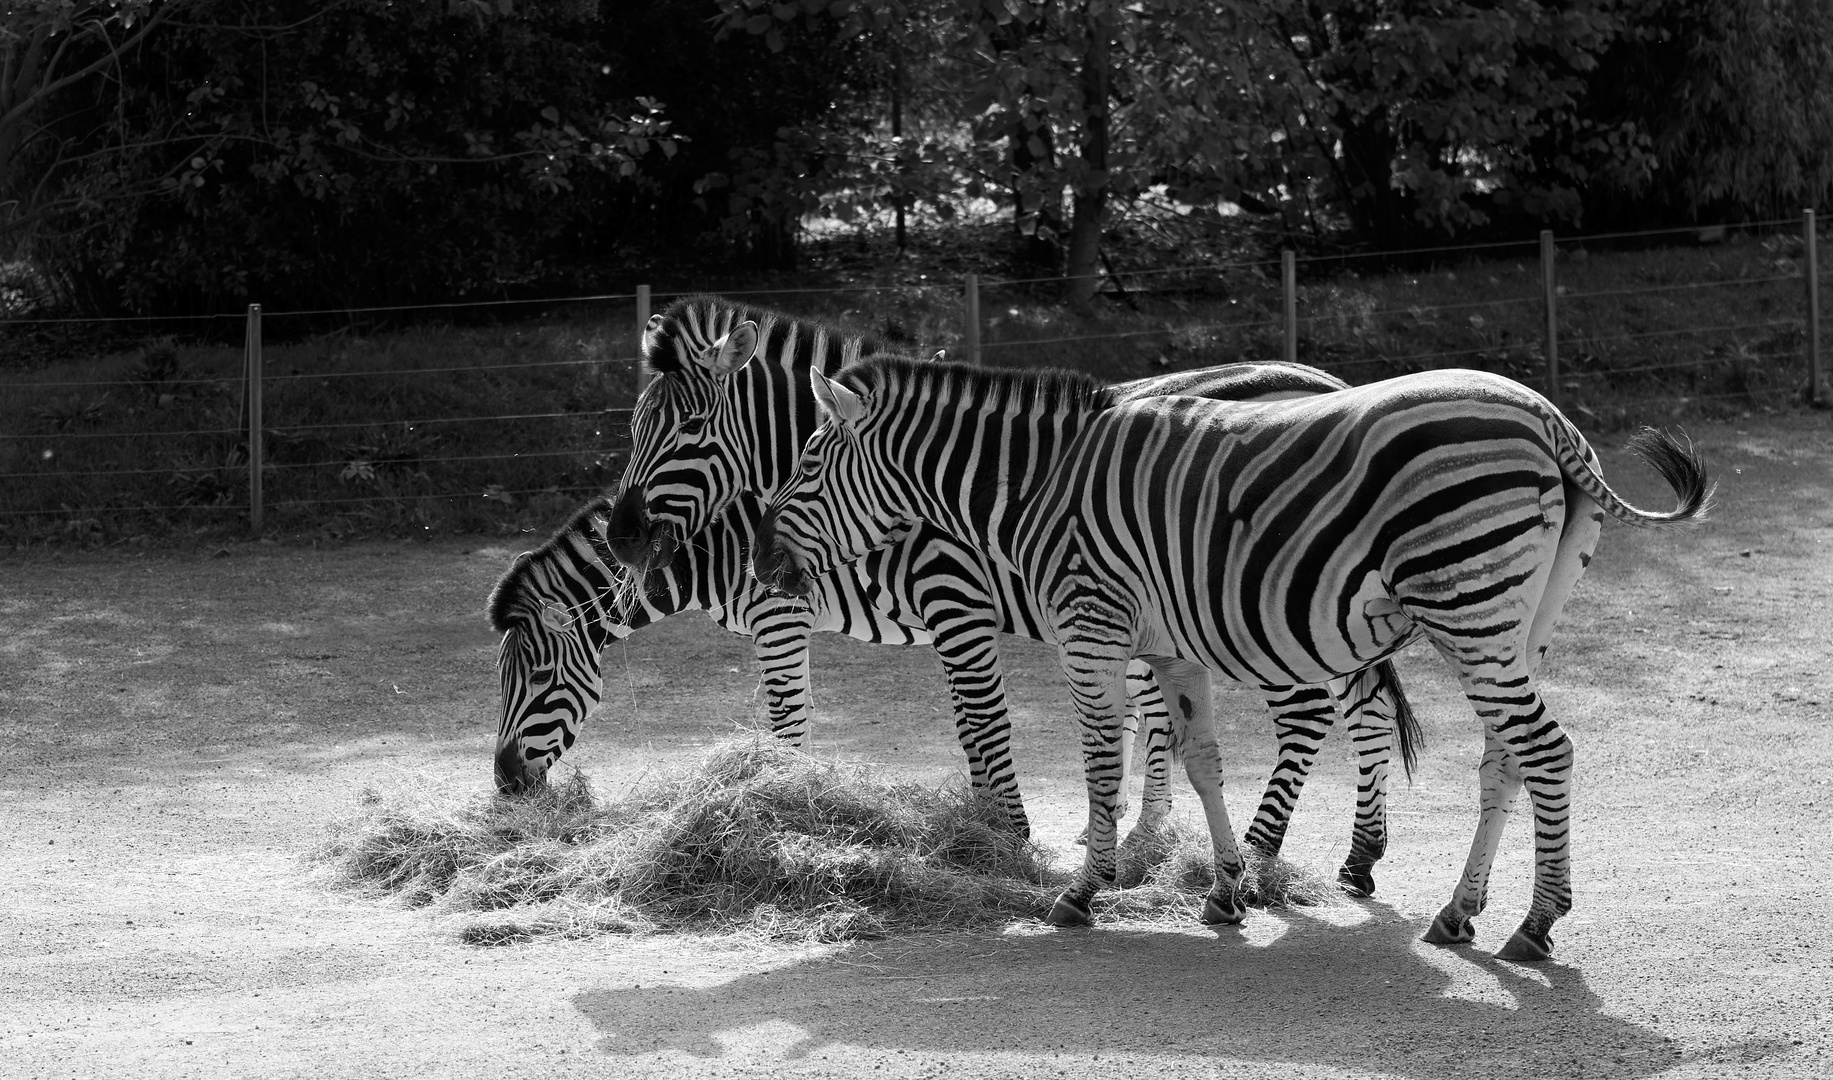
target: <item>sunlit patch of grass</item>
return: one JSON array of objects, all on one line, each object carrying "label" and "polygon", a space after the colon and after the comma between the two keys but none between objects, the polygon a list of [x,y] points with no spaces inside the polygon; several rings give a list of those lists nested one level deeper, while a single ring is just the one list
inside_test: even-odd
[{"label": "sunlit patch of grass", "polygon": [[[601,934],[687,931],[826,941],[922,930],[983,928],[1043,914],[1068,879],[1048,851],[1014,836],[997,807],[969,792],[882,781],[864,770],[825,762],[778,743],[761,740],[724,745],[687,773],[644,781],[620,799],[600,799],[580,774],[524,797],[483,796],[457,803],[426,790],[389,800],[374,794],[312,856],[335,881],[454,916],[462,939],[481,944]],[[1194,922],[1209,881],[1207,836],[1187,836],[1174,826],[1159,841],[1127,851],[1135,886],[1103,893],[1098,912],[1134,921]],[[1261,887],[1269,899],[1296,904],[1301,890]]]}]

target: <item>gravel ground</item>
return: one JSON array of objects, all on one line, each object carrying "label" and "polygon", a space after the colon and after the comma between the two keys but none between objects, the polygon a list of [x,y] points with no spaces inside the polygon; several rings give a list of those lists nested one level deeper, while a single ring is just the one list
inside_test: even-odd
[{"label": "gravel ground", "polygon": [[[1548,699],[1578,743],[1574,913],[1558,924],[1556,960],[1530,968],[1490,958],[1526,909],[1532,853],[1520,821],[1506,837],[1476,949],[1438,949],[1416,940],[1451,890],[1474,824],[1479,732],[1448,674],[1426,650],[1401,658],[1430,740],[1418,778],[1392,798],[1394,840],[1374,899],[1301,912],[1254,912],[1241,929],[1053,931],[1029,921],[997,933],[898,938],[834,948],[684,937],[614,938],[489,949],[460,945],[448,919],[327,888],[301,856],[334,829],[362,791],[443,785],[461,799],[487,787],[497,683],[483,600],[517,543],[371,543],[318,550],[252,543],[191,551],[0,555],[0,817],[1,1076],[751,1076],[1682,1077],[1833,1075],[1833,966],[1826,949],[1833,798],[1833,422],[1818,414],[1707,427],[1694,432],[1722,484],[1716,520],[1690,532],[1642,533],[1609,523],[1590,573],[1569,605],[1544,678]],[[749,643],[685,615],[608,652],[610,697],[570,757],[609,795],[654,768],[680,765],[757,720]],[[818,643],[816,749],[937,784],[959,776],[945,690],[929,651]],[[1009,643],[1022,781],[1042,838],[1068,854],[1083,806],[1066,702],[1048,649]],[[1353,801],[1353,770],[1341,745],[1327,754],[1301,804],[1286,855],[1327,871],[1342,859]],[[1252,699],[1227,686],[1217,692],[1237,820],[1250,811],[1273,751]],[[1632,499],[1663,504],[1661,483],[1615,452],[1606,471]]]}]

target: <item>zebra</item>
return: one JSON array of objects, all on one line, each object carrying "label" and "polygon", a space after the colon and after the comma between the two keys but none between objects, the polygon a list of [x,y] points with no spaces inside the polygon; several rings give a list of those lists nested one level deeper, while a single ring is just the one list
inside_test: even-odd
[{"label": "zebra", "polygon": [[1209,714],[1211,670],[1254,685],[1311,683],[1359,670],[1423,637],[1450,663],[1483,725],[1481,817],[1460,883],[1423,938],[1436,944],[1471,942],[1505,818],[1525,785],[1535,814],[1536,865],[1532,905],[1498,957],[1532,962],[1552,955],[1551,925],[1571,908],[1568,832],[1572,743],[1543,704],[1534,680],[1555,622],[1601,531],[1603,513],[1635,526],[1693,521],[1705,514],[1713,492],[1702,460],[1667,434],[1645,428],[1630,444],[1678,493],[1677,509],[1655,514],[1628,505],[1603,481],[1592,447],[1548,400],[1507,378],[1474,371],[1433,371],[1315,397],[1262,404],[1173,397],[1122,402],[1087,378],[1068,373],[1014,374],[880,357],[810,380],[824,418],[798,463],[797,481],[771,500],[753,558],[754,573],[794,596],[809,573],[876,544],[884,530],[916,519],[939,525],[1022,574],[1045,608],[1078,711],[1091,806],[1084,863],[1048,915],[1058,926],[1090,923],[1089,899],[1113,875],[1114,685],[1119,666],[1136,656],[1148,660],[1172,709],[1173,737],[1209,821],[1217,876],[1202,913],[1205,923],[1238,923],[1244,914],[1234,890],[1243,870],[1221,795],[1218,750]]},{"label": "zebra", "polygon": [[[973,591],[984,573],[979,560],[952,538],[929,526],[914,527],[898,541],[821,580],[806,600],[786,601],[769,595],[746,567],[762,509],[757,497],[742,493],[712,525],[676,551],[670,564],[636,580],[610,557],[606,535],[612,500],[601,496],[586,503],[538,549],[519,554],[491,592],[487,611],[500,640],[497,663],[502,686],[494,773],[499,792],[517,794],[539,785],[552,764],[575,743],[582,722],[602,699],[604,647],[679,611],[704,610],[720,627],[753,637],[772,735],[796,746],[805,745],[809,724],[808,649],[812,632],[836,632],[876,645],[932,643],[928,625],[960,605],[994,610],[999,601]],[[1144,664],[1129,669],[1130,726],[1146,733],[1145,812],[1161,819],[1170,804],[1166,709]],[[975,787],[986,788],[983,739],[997,749],[1005,735],[957,725]],[[957,703],[979,692],[979,674],[945,650],[938,651]],[[1019,804],[1017,822],[1026,825]]]},{"label": "zebra", "polygon": [[[768,498],[791,476],[802,443],[815,426],[815,404],[807,379],[812,370],[830,371],[880,351],[873,338],[847,335],[821,324],[705,296],[680,300],[651,319],[644,333],[643,354],[656,377],[632,410],[632,450],[611,525],[613,554],[637,570],[668,562],[683,538],[696,535],[736,493],[747,490]],[[1278,734],[1279,758],[1245,839],[1266,854],[1278,853],[1302,784],[1338,712],[1348,715],[1359,767],[1357,807],[1348,855],[1337,877],[1346,890],[1366,895],[1374,891],[1373,866],[1385,851],[1387,772],[1396,733],[1409,776],[1420,731],[1391,664],[1383,662],[1372,673],[1324,686],[1281,685],[1262,688]],[[1045,641],[1049,632],[1036,602],[1015,575],[990,569],[975,591],[1002,598],[1001,610],[990,613],[963,602],[944,624],[931,624],[942,647],[984,675],[984,688],[957,723],[987,734],[989,784],[1009,806],[1020,805],[1006,740],[1007,722],[995,627]],[[1113,391],[1118,399],[1174,394],[1266,399],[1335,391],[1347,384],[1312,367],[1266,362],[1183,372],[1123,384]],[[1150,800],[1133,828],[1136,835],[1156,825],[1169,802]]]}]

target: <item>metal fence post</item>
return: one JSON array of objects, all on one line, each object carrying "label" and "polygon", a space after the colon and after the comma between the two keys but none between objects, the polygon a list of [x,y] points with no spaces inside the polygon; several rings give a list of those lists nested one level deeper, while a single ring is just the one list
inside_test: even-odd
[{"label": "metal fence post", "polygon": [[981,361],[980,321],[978,275],[974,273],[966,273],[964,283],[963,350],[966,355],[966,362],[977,366]]},{"label": "metal fence post", "polygon": [[1297,299],[1296,290],[1296,260],[1294,251],[1287,249],[1281,252],[1283,302],[1284,306],[1284,341],[1283,355],[1286,362],[1297,363],[1298,355]]},{"label": "metal fence post", "polygon": [[640,396],[646,388],[649,377],[649,373],[643,362],[642,349],[644,337],[651,314],[651,286],[643,284],[636,287],[637,360],[635,382],[637,395]]},{"label": "metal fence post", "polygon": [[1551,230],[1542,230],[1540,234],[1540,251],[1543,282],[1545,325],[1544,334],[1544,347],[1546,363],[1546,396],[1555,406],[1559,406],[1561,398],[1557,329],[1557,293],[1554,234]]},{"label": "metal fence post", "polygon": [[1804,272],[1807,306],[1806,360],[1808,375],[1808,401],[1810,405],[1820,405],[1824,403],[1820,359],[1820,314],[1816,235],[1816,212],[1808,208],[1803,214]]},{"label": "metal fence post", "polygon": [[263,528],[263,490],[262,483],[263,457],[261,304],[252,304],[248,306],[245,345],[245,370],[248,423],[248,444],[249,518],[251,531],[258,536]]}]

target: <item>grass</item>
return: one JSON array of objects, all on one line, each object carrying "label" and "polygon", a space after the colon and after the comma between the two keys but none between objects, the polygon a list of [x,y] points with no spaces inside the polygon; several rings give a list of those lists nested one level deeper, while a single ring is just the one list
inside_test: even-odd
[{"label": "grass", "polygon": [[[516,324],[323,331],[323,321],[270,313],[264,322],[265,530],[272,537],[315,542],[359,535],[503,534],[549,529],[585,496],[611,485],[621,470],[627,410],[634,396],[635,310],[629,300],[544,311]],[[1,343],[0,541],[110,543],[246,533],[247,459],[240,346],[164,338],[111,344],[68,335],[35,352],[16,349],[26,331],[13,327]],[[1732,233],[1724,243],[1632,250],[1615,241],[1563,247],[1558,268],[1562,403],[1594,438],[1638,425],[1793,408],[1805,378],[1798,237]],[[1299,265],[1300,358],[1357,382],[1443,367],[1483,367],[1546,388],[1540,270],[1533,245],[1427,255],[1401,271],[1353,257],[1309,259]],[[1277,264],[1172,272],[1122,272],[1127,295],[1090,314],[1063,309],[1053,283],[982,284],[982,360],[1004,366],[1065,366],[1113,380],[1282,354]],[[906,261],[853,252],[753,300],[880,334],[895,345],[962,353],[960,274],[971,267],[940,238]]]},{"label": "grass", "polygon": [[[428,789],[392,800],[367,792],[357,813],[311,856],[335,882],[450,915],[462,940],[481,945],[614,933],[694,932],[833,942],[913,931],[983,929],[1042,914],[1068,879],[1046,850],[1012,835],[998,809],[969,792],[884,782],[863,769],[824,762],[781,744],[761,739],[720,746],[687,775],[650,778],[619,799],[599,799],[579,773],[525,798],[486,796],[462,802]],[[1194,925],[1211,877],[1206,834],[1174,826],[1155,841],[1128,850],[1120,889],[1103,892],[1096,910],[1099,918]],[[1266,902],[1278,905],[1327,902],[1335,888],[1281,860],[1253,858],[1249,883]]]}]

